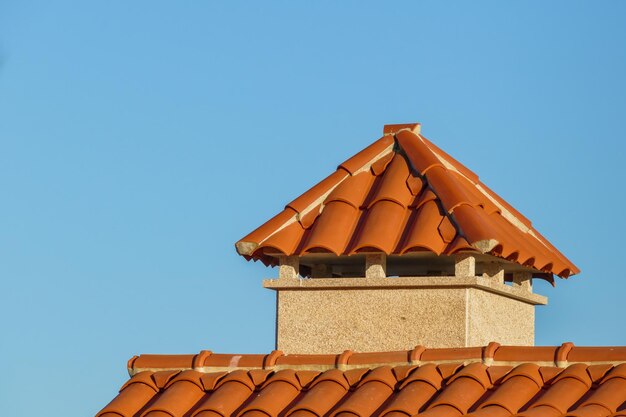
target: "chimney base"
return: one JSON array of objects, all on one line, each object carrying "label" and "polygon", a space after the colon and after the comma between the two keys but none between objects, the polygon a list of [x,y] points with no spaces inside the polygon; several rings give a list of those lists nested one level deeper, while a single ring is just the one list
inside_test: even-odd
[{"label": "chimney base", "polygon": [[508,285],[485,277],[472,276],[464,277],[446,277],[356,278],[292,279],[264,280],[264,287],[277,291],[276,348],[286,353],[325,354],[350,350],[363,352],[409,350],[419,344],[433,348],[450,348],[486,345],[493,340],[505,345],[533,346],[534,342],[534,306],[547,304],[547,298],[530,292],[525,287]]}]

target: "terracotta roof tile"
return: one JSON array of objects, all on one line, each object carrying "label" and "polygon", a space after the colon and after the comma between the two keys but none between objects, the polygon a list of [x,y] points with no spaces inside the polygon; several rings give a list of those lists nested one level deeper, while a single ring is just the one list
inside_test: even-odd
[{"label": "terracotta roof tile", "polygon": [[435,199],[424,202],[418,209],[413,211],[405,229],[404,238],[401,242],[402,247],[400,251],[402,254],[413,251],[419,251],[423,250],[430,251],[438,255],[442,253],[446,248],[448,242],[444,239],[444,235],[448,235],[447,224],[443,229],[444,233],[440,233],[440,227],[445,217]]},{"label": "terracotta roof tile", "polygon": [[343,384],[338,382],[334,379],[326,377],[313,385],[309,390],[304,392],[304,394],[298,402],[288,411],[287,416],[299,417],[306,417],[310,416],[321,417],[327,414],[347,393],[348,387],[343,379]]},{"label": "terracotta roof tile", "polygon": [[436,368],[433,364],[427,364],[415,369],[409,376],[405,378],[396,390],[390,400],[382,410],[380,415],[389,417],[412,416],[425,407],[425,406],[435,395],[441,388],[441,383],[442,379]]},{"label": "terracotta roof tile", "polygon": [[370,168],[372,164],[382,157],[391,152],[394,144],[394,140],[392,136],[386,135],[338,166],[339,168],[345,170],[351,175],[353,175],[361,170]]},{"label": "terracotta roof tile", "polygon": [[285,210],[235,244],[238,252],[248,259],[260,260],[269,265],[276,265],[278,255],[304,255],[308,253],[325,252],[339,256],[363,252],[383,252],[389,255],[401,255],[417,251],[450,255],[462,250],[483,253],[508,260],[533,269],[536,277],[545,278],[552,282],[552,273],[565,278],[580,271],[574,265],[532,227],[531,222],[478,180],[478,176],[418,133],[418,124],[388,126],[386,135],[339,166],[335,172],[286,206]]},{"label": "terracotta roof tile", "polygon": [[[454,349],[424,349],[419,347],[411,351],[368,353],[346,353],[339,355],[281,355],[279,351],[266,355],[239,355],[205,354],[180,356],[164,355],[142,355],[132,361],[130,372],[132,376],[122,387],[118,396],[99,413],[97,417],[176,416],[203,417],[325,417],[337,416],[346,417],[409,417],[417,414],[427,416],[578,416],[626,416],[626,347],[577,347],[568,343],[553,347],[522,347],[500,346],[494,343],[486,347]],[[189,370],[192,358],[203,355],[202,366]],[[176,362],[180,368],[171,367]]]},{"label": "terracotta roof tile", "polygon": [[389,397],[393,392],[396,381],[390,367],[381,367],[371,371],[362,379],[358,385],[336,409],[330,416],[340,416],[345,417],[354,416],[358,417],[372,415]]}]

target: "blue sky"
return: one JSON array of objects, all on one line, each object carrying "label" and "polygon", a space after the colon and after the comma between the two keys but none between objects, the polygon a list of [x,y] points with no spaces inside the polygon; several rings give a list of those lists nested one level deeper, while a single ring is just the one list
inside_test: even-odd
[{"label": "blue sky", "polygon": [[537,344],[625,345],[623,302],[626,289],[623,256],[626,227],[624,181],[626,90],[626,2],[495,2],[271,2],[41,2],[0,0],[0,307],[2,335],[0,341],[0,407],[5,415],[91,416],[111,399],[126,378],[126,360],[137,353],[193,353],[205,348],[218,352],[269,352],[274,342],[274,294],[261,288],[261,279],[277,273],[238,257],[232,244],[281,209],[283,205],[335,169],[336,165],[380,136],[383,124],[420,121],[425,135],[479,174],[482,180],[532,220],[533,224],[582,269],[580,276],[558,281],[555,289],[539,282],[535,290],[550,297],[550,305],[537,310]]}]

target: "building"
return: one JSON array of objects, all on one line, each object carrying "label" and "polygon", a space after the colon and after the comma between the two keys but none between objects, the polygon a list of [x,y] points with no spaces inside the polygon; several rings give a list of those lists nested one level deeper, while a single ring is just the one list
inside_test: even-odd
[{"label": "building", "polygon": [[277,292],[276,351],[262,355],[215,354],[206,350],[194,355],[141,355],[128,362],[130,378],[117,396],[97,417],[129,416],[162,417],[328,417],[491,416],[626,416],[626,347],[578,347],[568,342],[556,347],[534,347],[534,306],[547,304],[547,298],[532,292],[532,279],[543,279],[555,284],[555,277],[566,278],[579,272],[577,267],[535,230],[529,220],[480,182],[476,175],[421,135],[419,124],[385,125],[383,137],[342,164],[331,175],[287,205],[283,211],[235,244],[238,252],[247,259],[278,267],[278,278],[264,281],[264,286]]}]

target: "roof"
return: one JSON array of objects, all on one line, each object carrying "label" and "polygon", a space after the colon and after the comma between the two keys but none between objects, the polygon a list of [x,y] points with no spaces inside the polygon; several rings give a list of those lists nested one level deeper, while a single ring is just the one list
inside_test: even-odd
[{"label": "roof", "polygon": [[122,387],[118,396],[98,413],[96,417],[179,417],[323,417],[409,417],[416,414],[427,417],[453,417],[466,415],[492,417],[515,415],[540,417],[573,416],[585,417],[626,416],[626,347],[577,347],[570,343],[552,347],[532,347],[502,346],[492,343],[485,347],[449,349],[425,349],[419,346],[409,351],[377,353],[355,353],[348,351],[338,355],[285,355],[277,351],[264,355],[224,355],[203,351],[196,355],[142,355],[129,360],[129,372],[132,376]]},{"label": "roof", "polygon": [[236,243],[237,251],[248,259],[260,260],[269,265],[276,265],[276,254],[300,256],[313,253],[327,253],[339,256],[367,252],[382,252],[388,255],[402,255],[413,252],[427,252],[437,255],[450,255],[460,252],[477,252],[495,256],[544,273],[551,279],[553,273],[563,278],[578,273],[579,269],[532,227],[530,221],[480,181],[477,175],[439,148],[419,133],[419,124],[385,126],[384,136],[340,165],[335,172],[287,205],[283,211]]}]

